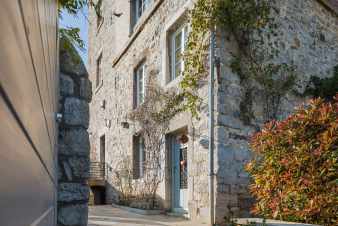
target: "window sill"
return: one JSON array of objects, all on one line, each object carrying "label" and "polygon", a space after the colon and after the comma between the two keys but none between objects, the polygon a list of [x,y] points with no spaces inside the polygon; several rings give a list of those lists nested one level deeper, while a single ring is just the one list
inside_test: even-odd
[{"label": "window sill", "polygon": [[151,17],[156,11],[159,7],[164,1],[165,0],[157,0],[145,13],[145,14],[141,16],[141,17],[134,27],[129,36],[129,39],[125,46],[123,48],[121,52],[115,57],[113,61],[112,66],[115,67],[124,55],[128,50],[133,43],[141,32]]},{"label": "window sill", "polygon": [[164,84],[164,89],[167,90],[174,88],[178,88],[180,84],[183,79],[183,75],[180,75],[180,76],[168,82],[166,82],[165,86]]}]

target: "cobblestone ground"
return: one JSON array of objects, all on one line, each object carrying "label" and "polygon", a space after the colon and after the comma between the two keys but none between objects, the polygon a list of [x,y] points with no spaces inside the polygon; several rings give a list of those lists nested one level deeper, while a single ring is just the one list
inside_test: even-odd
[{"label": "cobblestone ground", "polygon": [[89,209],[89,221],[88,226],[207,226],[207,223],[203,222],[194,222],[186,220],[176,217],[171,217],[164,215],[146,216],[133,213],[106,205],[107,206],[91,206]]}]

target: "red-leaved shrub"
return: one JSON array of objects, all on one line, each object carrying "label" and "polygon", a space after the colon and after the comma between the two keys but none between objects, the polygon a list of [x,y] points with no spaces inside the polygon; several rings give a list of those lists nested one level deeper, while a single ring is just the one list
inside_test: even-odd
[{"label": "red-leaved shrub", "polygon": [[253,160],[246,166],[246,170],[251,174],[253,180],[250,189],[257,201],[252,212],[263,216],[282,220],[295,221],[328,225],[338,225],[338,111],[338,93],[332,103],[325,103],[320,99],[312,100],[307,106],[303,106],[284,121],[268,123],[263,130],[252,137],[251,144],[251,148],[255,156]]}]

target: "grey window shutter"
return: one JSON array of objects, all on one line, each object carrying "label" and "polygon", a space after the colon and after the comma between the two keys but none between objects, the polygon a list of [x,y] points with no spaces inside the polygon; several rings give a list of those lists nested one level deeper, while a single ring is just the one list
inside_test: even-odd
[{"label": "grey window shutter", "polygon": [[139,148],[138,149],[139,143],[139,137],[135,136],[133,136],[133,179],[139,179],[140,177],[140,169],[139,165],[140,161]]}]

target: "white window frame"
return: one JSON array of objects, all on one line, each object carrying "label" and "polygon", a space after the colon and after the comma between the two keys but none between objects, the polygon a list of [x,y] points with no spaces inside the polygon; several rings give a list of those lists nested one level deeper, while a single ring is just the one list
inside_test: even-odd
[{"label": "white window frame", "polygon": [[[182,57],[186,48],[187,40],[189,31],[188,30],[188,26],[187,24],[183,24],[170,35],[170,41],[171,45],[169,50],[171,54],[171,66],[169,82],[174,80],[181,75],[184,70],[184,62],[183,58],[182,58],[179,61],[176,57],[176,50],[179,48],[176,48],[176,39],[177,35],[181,35],[180,39],[181,39],[180,53]],[[176,66],[179,62],[181,74],[176,75]]]},{"label": "white window frame", "polygon": [[[143,102],[144,104],[145,94],[145,88],[146,76],[146,72],[145,74],[146,68],[145,63],[142,63],[136,68],[135,73],[135,80],[136,84],[135,89],[136,87],[135,94],[135,102],[136,100],[135,107],[136,107],[140,106]],[[142,76],[142,79],[139,78]]]}]

